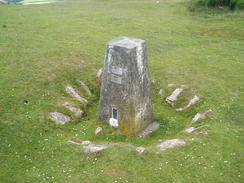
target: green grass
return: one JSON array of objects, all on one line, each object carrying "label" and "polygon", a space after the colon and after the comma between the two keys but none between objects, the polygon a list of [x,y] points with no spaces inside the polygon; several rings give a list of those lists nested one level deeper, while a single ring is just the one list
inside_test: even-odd
[{"label": "green grass", "polygon": [[[0,5],[0,182],[6,183],[51,182],[91,183],[98,182],[108,183],[112,182],[151,183],[167,182],[178,183],[239,183],[244,182],[243,152],[244,146],[243,129],[244,113],[243,108],[244,94],[243,86],[244,82],[244,15],[242,11],[224,13],[190,12],[183,0],[159,0],[159,2],[147,0],[77,0],[54,4],[21,6],[22,5]],[[97,119],[99,92],[99,83],[95,77],[97,70],[102,67],[105,53],[105,43],[114,38],[124,35],[143,39],[147,41],[150,75],[156,82],[152,89],[155,119],[161,123],[161,129],[145,139],[128,138],[106,125],[100,124]],[[81,79],[90,86],[94,94],[89,100],[89,104],[84,118],[75,120],[70,124],[63,126],[58,126],[47,119],[47,113],[52,110],[57,109],[57,105],[65,100],[80,105],[65,93],[64,88],[69,83],[80,89],[75,79]],[[157,96],[158,90],[166,87],[167,83],[188,84],[190,87],[180,99],[184,104],[194,93],[201,97],[202,101],[192,109],[180,113],[175,111],[164,102],[166,95],[162,97]],[[115,146],[97,155],[87,155],[83,153],[81,147],[66,143],[70,139],[83,140],[90,140],[96,143],[108,142],[112,143],[117,142],[125,144],[121,147]],[[209,135],[201,135],[196,132],[189,135],[181,132],[190,125],[191,118],[199,111],[203,111],[211,108],[218,120],[212,121],[208,119],[200,122],[195,125],[204,125],[203,129],[208,130]],[[187,141],[186,145],[158,153],[156,147],[159,141],[172,138],[181,138]],[[148,150],[140,156],[128,146],[145,146]],[[97,126],[101,126],[105,129],[100,136],[94,136],[94,131]],[[24,104],[23,100],[28,100],[29,104]],[[166,93],[170,94],[170,89],[166,89]],[[82,59],[86,64],[81,64]]]},{"label": "green grass", "polygon": [[220,8],[227,7],[231,10],[239,9],[243,9],[244,7],[244,0],[192,0],[193,3],[198,6],[216,7],[222,7]]}]

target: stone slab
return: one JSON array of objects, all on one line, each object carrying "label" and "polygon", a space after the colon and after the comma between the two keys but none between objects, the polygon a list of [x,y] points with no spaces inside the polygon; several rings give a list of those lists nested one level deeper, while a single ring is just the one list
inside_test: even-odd
[{"label": "stone slab", "polygon": [[97,73],[96,76],[98,79],[101,79],[103,72],[103,68],[100,68]]},{"label": "stone slab", "polygon": [[136,150],[139,154],[142,154],[145,150],[145,148],[143,147],[136,147],[135,151]]},{"label": "stone slab", "polygon": [[88,103],[88,101],[84,98],[79,95],[78,92],[76,92],[74,88],[70,85],[69,84],[66,88],[66,92],[71,96],[82,103],[82,104],[87,105]]},{"label": "stone slab", "polygon": [[192,127],[185,129],[184,132],[189,133],[191,133],[197,129],[198,128]]},{"label": "stone slab", "polygon": [[97,127],[95,131],[95,135],[96,135],[102,132],[103,128],[102,130],[102,127]]},{"label": "stone slab", "polygon": [[62,113],[56,111],[54,112],[50,112],[49,115],[50,119],[54,121],[59,124],[63,125],[71,121],[71,118],[68,116]]},{"label": "stone slab", "polygon": [[167,140],[162,143],[158,145],[158,147],[160,150],[164,150],[178,146],[180,146],[186,144],[185,141],[184,141],[180,139],[173,139],[171,140]]},{"label": "stone slab", "polygon": [[79,145],[87,145],[91,143],[91,142],[87,140],[86,141],[76,142],[78,141],[69,140],[68,142],[72,144]]},{"label": "stone slab", "polygon": [[83,146],[84,152],[90,154],[97,153],[111,146],[110,144],[101,144],[97,145],[95,144],[91,144],[87,146]]},{"label": "stone slab", "polygon": [[65,102],[61,105],[63,106],[70,110],[72,112],[73,112],[76,117],[81,117],[82,116],[84,112],[80,109],[74,106],[68,102]]},{"label": "stone slab", "polygon": [[146,128],[137,136],[140,138],[146,137],[147,136],[157,130],[160,126],[160,124],[156,122],[154,122],[150,124],[146,127],[148,128]]},{"label": "stone slab", "polygon": [[179,88],[175,89],[171,95],[166,98],[167,103],[173,106],[175,101],[177,100],[179,95],[180,95],[183,90],[183,88]]},{"label": "stone slab", "polygon": [[183,111],[189,108],[197,103],[200,99],[198,96],[194,96],[189,102],[186,106],[179,108],[176,109],[176,111]]},{"label": "stone slab", "polygon": [[197,113],[192,120],[192,122],[196,122],[202,119],[205,119],[208,115],[208,114],[212,112],[212,110],[210,109],[208,110],[203,113]]}]

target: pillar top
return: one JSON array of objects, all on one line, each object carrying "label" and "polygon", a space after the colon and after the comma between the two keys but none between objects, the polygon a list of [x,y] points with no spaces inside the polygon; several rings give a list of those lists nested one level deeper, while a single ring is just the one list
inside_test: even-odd
[{"label": "pillar top", "polygon": [[136,38],[132,38],[123,36],[123,37],[116,38],[112,40],[107,43],[109,47],[110,45],[111,47],[115,46],[122,47],[129,49],[131,49],[137,47],[141,47],[141,45],[145,43],[145,40],[140,39]]}]

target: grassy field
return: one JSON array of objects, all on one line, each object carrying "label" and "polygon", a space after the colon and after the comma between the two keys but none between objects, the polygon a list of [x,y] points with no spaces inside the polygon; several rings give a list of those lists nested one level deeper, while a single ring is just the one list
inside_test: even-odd
[{"label": "grassy field", "polygon": [[[187,7],[187,3],[183,0],[159,0],[159,4],[154,0],[75,0],[62,3],[24,6],[18,5],[0,5],[0,183],[38,183],[42,182],[95,183],[170,183],[239,183],[244,182],[244,134],[243,130],[244,114],[244,13],[240,11],[223,13],[214,11],[204,12],[191,12]],[[100,124],[97,118],[100,83],[95,77],[98,69],[103,66],[106,42],[120,36],[138,37],[147,41],[149,65],[151,78],[155,80],[156,84],[152,86],[152,91],[155,119],[162,125],[159,131],[144,139],[128,138],[106,125]],[[66,94],[64,88],[68,83],[80,89],[75,79],[81,79],[88,84],[94,94],[89,100],[89,104],[86,110],[86,116],[80,119],[74,119],[69,125],[59,126],[47,119],[48,112],[57,108],[58,103],[68,101],[80,105]],[[182,106],[194,93],[201,97],[201,102],[191,109],[184,112],[176,112],[165,103],[165,97],[172,91],[168,89],[162,98],[157,95],[160,88],[166,88],[168,83],[186,84],[190,86],[180,100]],[[70,140],[90,140],[96,143],[108,142],[113,143],[121,143],[121,146],[114,146],[97,155],[88,155],[82,152],[82,147],[66,143]],[[217,120],[204,120],[194,125],[208,131],[208,135],[202,135],[197,132],[186,134],[181,131],[189,127],[192,118],[197,112],[212,109]],[[156,145],[161,141],[173,138],[180,138],[186,141],[186,145],[157,153]],[[129,147],[133,146],[143,146],[147,149],[144,154],[140,155]],[[101,135],[95,136],[94,131],[97,126],[102,126],[104,130]],[[29,104],[23,104],[26,99]]]}]

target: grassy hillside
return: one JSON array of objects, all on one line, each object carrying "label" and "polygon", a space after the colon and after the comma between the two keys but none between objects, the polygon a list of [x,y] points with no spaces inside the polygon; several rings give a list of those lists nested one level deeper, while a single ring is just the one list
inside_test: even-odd
[{"label": "grassy hillside", "polygon": [[[244,58],[244,12],[209,14],[205,13],[189,12],[184,0],[161,0],[157,3],[151,0],[74,0],[56,4],[34,5],[25,6],[19,5],[0,5],[0,182],[7,183],[29,183],[38,182],[101,183],[121,182],[140,183],[203,183],[239,183],[244,182],[243,152],[244,146],[243,126],[244,116]],[[152,90],[155,118],[162,125],[159,131],[144,139],[128,138],[106,125],[100,124],[97,119],[99,92],[100,85],[95,76],[98,69],[103,66],[103,61],[105,53],[105,43],[110,40],[123,35],[147,40],[148,54],[151,78],[155,80],[156,84],[152,86]],[[75,119],[68,125],[60,126],[47,119],[48,112],[57,108],[58,104],[64,101],[68,101],[80,105],[66,94],[64,89],[67,84],[80,88],[75,79],[82,79],[92,89],[93,95],[86,110],[86,116],[80,119]],[[184,112],[177,112],[165,103],[165,97],[172,91],[168,89],[163,97],[157,96],[160,88],[165,89],[168,83],[185,84],[189,85],[180,100],[184,105],[188,99],[195,94],[199,95],[202,100],[197,106]],[[97,155],[88,155],[82,152],[81,147],[67,143],[70,139],[81,140],[90,140],[96,143],[108,142],[113,143],[121,143],[121,146],[114,146]],[[208,135],[202,135],[197,131],[191,134],[186,134],[181,131],[190,126],[191,119],[197,112],[212,109],[217,120],[204,120],[195,124],[195,126],[203,126],[202,130],[208,131]],[[162,141],[173,138],[183,138],[187,144],[183,146],[159,152],[155,146]],[[146,147],[146,152],[140,155],[129,147],[133,145]],[[95,136],[94,131],[97,126],[102,126],[104,130],[101,135]]]}]

